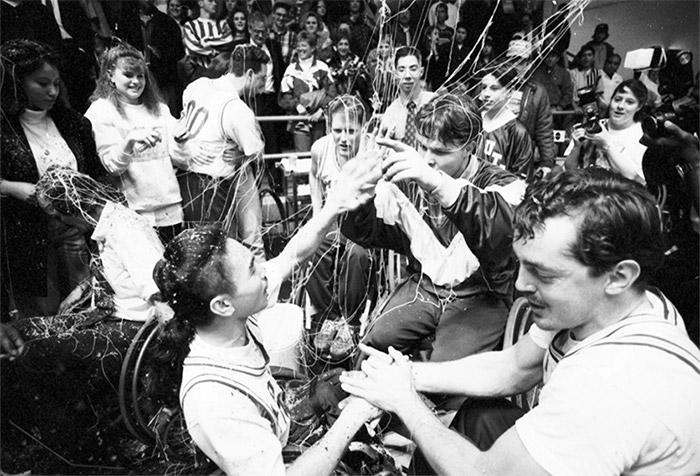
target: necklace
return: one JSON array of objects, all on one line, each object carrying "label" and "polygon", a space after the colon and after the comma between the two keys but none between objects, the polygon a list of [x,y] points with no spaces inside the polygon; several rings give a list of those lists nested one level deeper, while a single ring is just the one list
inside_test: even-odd
[{"label": "necklace", "polygon": [[[27,119],[24,119],[25,131],[30,134],[34,141],[43,151],[43,155],[47,157],[51,154],[49,143],[50,127],[49,118],[46,116],[37,121],[31,121]],[[44,129],[38,131],[34,129]]]}]

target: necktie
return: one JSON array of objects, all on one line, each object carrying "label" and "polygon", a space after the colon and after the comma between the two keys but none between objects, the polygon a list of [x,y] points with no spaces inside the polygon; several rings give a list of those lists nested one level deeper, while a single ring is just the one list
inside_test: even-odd
[{"label": "necktie", "polygon": [[415,148],[416,144],[415,145],[416,139],[415,140],[416,132],[415,120],[416,114],[416,106],[415,102],[411,101],[407,104],[408,112],[405,127],[405,132],[403,142],[408,145]]}]

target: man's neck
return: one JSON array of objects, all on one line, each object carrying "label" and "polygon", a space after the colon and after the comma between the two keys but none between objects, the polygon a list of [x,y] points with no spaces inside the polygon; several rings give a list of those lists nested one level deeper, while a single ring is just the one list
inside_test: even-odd
[{"label": "man's neck", "polygon": [[200,18],[204,20],[213,20],[213,14],[211,14],[208,12],[204,10],[201,10],[200,13]]},{"label": "man's neck", "polygon": [[287,27],[285,26],[281,28],[277,27],[277,25],[273,25],[273,30],[274,30],[276,34],[281,36],[286,34],[287,32]]},{"label": "man's neck", "polygon": [[412,88],[410,92],[406,93],[402,90],[400,90],[399,96],[403,104],[406,104],[411,101],[415,101],[419,98],[423,88],[419,84]]},{"label": "man's neck", "polygon": [[248,342],[248,335],[246,329],[246,325],[247,319],[239,319],[231,317],[215,316],[211,323],[205,326],[199,326],[196,333],[208,344],[215,347],[227,348],[244,347]]},{"label": "man's neck", "polygon": [[648,299],[645,292],[632,289],[621,295],[614,298],[605,299],[596,305],[591,309],[592,318],[585,325],[571,329],[571,334],[576,340],[581,341],[600,331],[616,324],[626,319],[650,309],[652,305]]}]

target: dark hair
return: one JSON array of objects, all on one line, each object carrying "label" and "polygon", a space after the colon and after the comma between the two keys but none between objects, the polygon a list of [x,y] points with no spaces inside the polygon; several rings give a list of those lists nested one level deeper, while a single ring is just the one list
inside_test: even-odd
[{"label": "dark hair", "polygon": [[243,32],[247,38],[248,36],[248,28],[250,24],[249,18],[247,10],[237,3],[232,10],[228,12],[226,20],[231,30],[235,35],[237,32],[234,22],[234,16],[239,13],[243,14],[246,20],[246,27]]},{"label": "dark hair", "polygon": [[398,60],[404,57],[413,56],[417,59],[419,64],[422,64],[422,56],[420,52],[417,48],[410,46],[401,46],[395,51],[394,56],[394,66],[397,66]]},{"label": "dark hair", "polygon": [[581,47],[578,53],[578,57],[582,55],[584,51],[588,51],[592,52],[595,56],[595,50],[591,45],[587,45],[587,44]]},{"label": "dark hair", "polygon": [[303,41],[308,42],[309,46],[315,49],[316,48],[317,40],[316,35],[303,30],[297,34],[295,44],[296,46],[299,42]]},{"label": "dark hair", "polygon": [[163,101],[159,91],[149,71],[145,58],[141,52],[126,43],[122,43],[107,50],[102,61],[100,69],[100,75],[97,81],[96,89],[91,96],[91,102],[101,98],[109,100],[115,107],[120,115],[124,116],[124,108],[118,97],[118,92],[114,84],[111,80],[111,74],[117,67],[120,60],[127,62],[127,67],[138,68],[143,71],[146,81],[145,87],[140,98],[141,102],[146,108],[148,112],[156,116],[160,116],[160,105]]},{"label": "dark hair", "polygon": [[23,83],[26,77],[38,70],[46,64],[53,66],[60,71],[61,62],[60,57],[53,49],[46,44],[26,39],[15,39],[3,43],[0,47],[0,55],[2,71],[2,75],[0,107],[4,113],[12,115],[21,113],[29,105]]},{"label": "dark hair", "polygon": [[148,392],[150,396],[158,395],[166,404],[177,405],[177,397],[182,375],[182,364],[189,351],[189,345],[194,337],[197,326],[207,325],[214,320],[209,308],[211,299],[224,292],[230,292],[233,288],[225,263],[227,234],[221,222],[185,230],[170,241],[165,250],[163,257],[156,265],[153,272],[153,278],[160,291],[155,299],[165,302],[174,310],[174,316],[166,324],[157,339],[149,376]]},{"label": "dark hair", "polygon": [[611,96],[611,102],[615,95],[627,89],[632,93],[639,102],[640,108],[635,114],[633,119],[637,122],[641,121],[646,112],[645,108],[648,97],[648,91],[645,85],[640,81],[636,79],[629,79],[622,82],[616,87]]},{"label": "dark hair", "polygon": [[314,10],[307,12],[307,13],[304,17],[303,23],[304,27],[303,27],[302,31],[307,31],[305,30],[306,26],[306,22],[309,17],[313,17],[316,19],[317,23],[317,31],[321,31],[322,29],[322,21],[319,16]]},{"label": "dark hair", "polygon": [[461,21],[456,24],[455,31],[456,33],[456,30],[462,28],[468,31],[467,24]]},{"label": "dark hair", "polygon": [[519,75],[518,69],[513,66],[513,63],[509,62],[503,62],[496,65],[494,69],[490,69],[487,74],[492,74],[502,87],[514,87]]},{"label": "dark hair", "polygon": [[437,140],[445,144],[452,144],[465,145],[477,139],[482,130],[482,118],[477,107],[472,98],[466,95],[459,95],[451,93],[434,96],[430,101],[419,109],[416,115],[416,128],[419,133],[430,140]]},{"label": "dark hair", "polygon": [[438,9],[443,8],[447,11],[448,11],[448,8],[446,3],[442,2],[438,2],[435,10],[436,13]]},{"label": "dark hair", "polygon": [[537,231],[544,228],[546,220],[553,217],[566,216],[577,219],[579,223],[577,238],[571,246],[570,253],[577,261],[590,268],[591,276],[598,276],[611,269],[622,260],[630,259],[636,261],[642,270],[634,286],[640,288],[647,284],[653,272],[662,263],[664,250],[660,212],[654,198],[642,186],[615,173],[604,169],[588,168],[563,172],[548,180],[536,182],[530,185],[521,204],[516,208],[514,216],[514,240],[531,240]]},{"label": "dark hair", "polygon": [[273,12],[280,8],[284,8],[288,14],[290,10],[290,5],[285,1],[278,1],[273,4],[272,11]]},{"label": "dark hair", "polygon": [[270,59],[266,53],[260,48],[253,45],[246,44],[236,46],[231,54],[229,65],[229,72],[239,77],[244,76],[247,71],[251,69],[254,73],[258,73],[262,70],[262,66],[269,63]]}]

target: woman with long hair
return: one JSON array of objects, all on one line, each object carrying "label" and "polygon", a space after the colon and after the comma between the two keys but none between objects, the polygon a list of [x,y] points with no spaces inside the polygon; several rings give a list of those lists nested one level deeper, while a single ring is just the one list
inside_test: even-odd
[{"label": "woman with long hair", "polygon": [[233,36],[233,41],[232,46],[234,49],[237,45],[249,43],[250,39],[248,27],[248,13],[244,8],[237,4],[228,12],[226,20],[231,29]]},{"label": "woman with long hair", "polygon": [[609,119],[598,120],[598,132],[590,128],[586,129],[579,124],[575,126],[572,132],[573,148],[565,163],[566,169],[595,166],[610,169],[629,179],[645,184],[642,162],[646,147],[639,142],[643,134],[641,123],[647,98],[647,90],[643,83],[633,78],[619,84],[613,93],[609,108]]},{"label": "woman with long hair", "polygon": [[316,37],[316,56],[318,59],[327,63],[332,58],[333,52],[333,42],[328,28],[319,15],[313,10],[306,14],[303,24],[303,30]]},{"label": "woman with long hair", "polygon": [[312,116],[308,121],[299,121],[293,124],[294,141],[296,150],[300,152],[309,151],[313,143],[325,134],[325,124],[322,120],[325,106],[338,94],[331,75],[330,70],[326,63],[316,58],[316,36],[306,31],[302,31],[297,35],[296,44],[297,60],[288,66],[282,79],[280,104],[282,108],[292,113]]},{"label": "woman with long hair", "polygon": [[60,57],[47,45],[24,39],[7,41],[0,48],[2,71],[2,93],[0,107],[2,114],[2,133],[0,137],[2,164],[0,178],[2,253],[2,314],[18,311],[22,317],[53,314],[57,311],[59,303],[73,288],[89,275],[87,246],[81,231],[48,214],[36,202],[36,184],[50,166],[59,166],[81,171],[96,177],[104,174],[97,155],[90,122],[77,112],[67,108],[61,97]]},{"label": "woman with long hair", "polygon": [[143,54],[128,45],[121,45],[110,49],[105,55],[97,87],[92,97],[93,102],[86,113],[93,125],[97,147],[101,161],[110,174],[116,176],[131,208],[147,218],[158,231],[165,243],[181,230],[183,221],[182,200],[173,165],[174,161],[186,162],[186,141],[176,141],[174,135],[178,125],[163,102],[149,72]]}]

